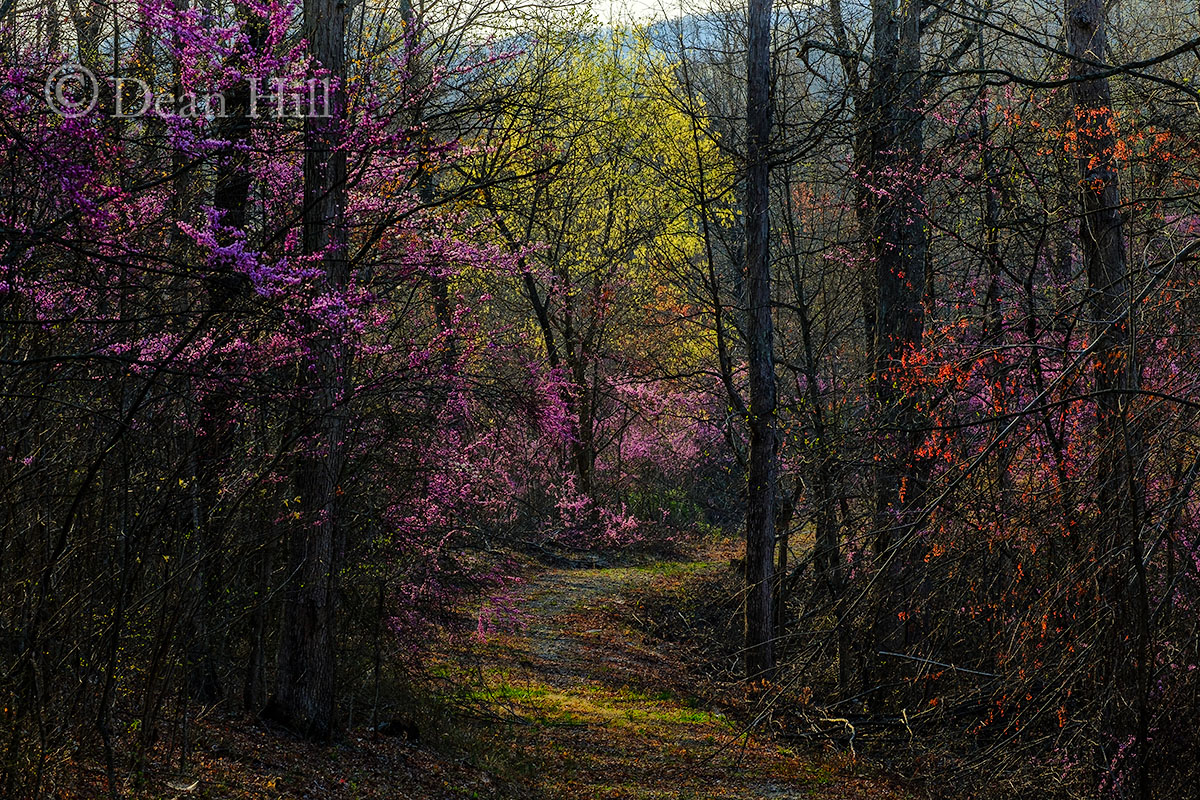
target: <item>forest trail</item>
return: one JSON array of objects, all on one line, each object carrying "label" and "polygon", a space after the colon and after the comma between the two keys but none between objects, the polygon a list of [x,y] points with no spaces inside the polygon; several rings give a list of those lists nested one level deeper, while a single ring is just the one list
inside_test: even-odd
[{"label": "forest trail", "polygon": [[[198,796],[218,800],[583,800],[755,800],[911,798],[845,755],[792,751],[766,735],[744,736],[745,700],[731,694],[740,688],[691,671],[681,661],[701,663],[681,645],[648,635],[651,608],[675,608],[652,601],[680,590],[702,593],[728,560],[714,557],[713,562],[660,562],[642,566],[587,569],[531,568],[518,594],[526,625],[518,630],[482,641],[457,639],[426,664],[436,689],[429,687],[435,710],[429,717],[398,702],[390,708],[421,726],[420,742],[375,733],[361,715],[334,744],[308,742],[248,719],[215,713],[198,720],[186,771],[179,773],[179,758],[165,751],[154,765],[150,797],[177,800]],[[94,763],[89,770],[94,787],[102,786],[103,768]],[[98,788],[81,796],[89,799],[106,795]]]},{"label": "forest trail", "polygon": [[742,727],[726,716],[724,710],[689,695],[696,682],[666,651],[665,646],[636,629],[637,606],[627,592],[680,578],[690,572],[716,569],[703,563],[668,562],[642,567],[546,570],[533,575],[523,589],[527,626],[521,631],[495,639],[485,648],[478,665],[484,686],[476,699],[488,702],[510,721],[514,745],[533,767],[528,780],[535,795],[576,800],[596,798],[743,798],[747,799],[902,797],[879,781],[861,777],[850,760],[825,761],[802,757],[765,737],[744,737]]}]

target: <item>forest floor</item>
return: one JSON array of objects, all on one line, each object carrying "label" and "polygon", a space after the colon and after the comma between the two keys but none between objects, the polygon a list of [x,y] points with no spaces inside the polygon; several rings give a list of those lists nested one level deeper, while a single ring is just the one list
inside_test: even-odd
[{"label": "forest floor", "polygon": [[410,798],[519,798],[527,800],[742,798],[749,800],[797,798],[912,798],[867,765],[833,749],[792,751],[767,733],[746,730],[752,702],[730,690],[734,685],[697,672],[695,655],[649,633],[645,616],[659,608],[645,599],[675,592],[729,568],[727,562],[671,561],[634,566],[576,569],[533,567],[521,591],[525,625],[515,632],[447,649],[429,666],[443,695],[436,701],[445,719],[434,725],[415,711],[405,716],[422,726],[419,743],[377,734],[365,726],[350,729],[340,742],[323,747],[295,740],[252,723],[211,720],[197,726],[196,744],[186,777],[151,782],[155,798]]},{"label": "forest floor", "polygon": [[881,779],[870,777],[849,756],[801,754],[782,746],[768,735],[746,734],[744,704],[735,696],[715,699],[711,679],[691,671],[676,646],[646,634],[640,598],[675,587],[728,565],[702,562],[664,562],[646,566],[548,570],[535,575],[526,587],[528,625],[525,631],[493,641],[479,661],[486,697],[511,715],[513,744],[526,762],[540,765],[527,788],[533,796],[569,799],[611,798],[666,799],[736,798],[750,800],[805,798],[897,798],[906,796]]}]

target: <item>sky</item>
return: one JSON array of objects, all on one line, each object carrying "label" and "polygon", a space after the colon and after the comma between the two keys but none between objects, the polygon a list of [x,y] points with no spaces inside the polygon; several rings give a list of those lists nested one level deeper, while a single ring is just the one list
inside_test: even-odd
[{"label": "sky", "polygon": [[690,3],[686,0],[593,0],[593,9],[601,21],[607,22],[615,18],[626,18],[631,14],[639,19],[675,17],[701,6],[697,3]]}]

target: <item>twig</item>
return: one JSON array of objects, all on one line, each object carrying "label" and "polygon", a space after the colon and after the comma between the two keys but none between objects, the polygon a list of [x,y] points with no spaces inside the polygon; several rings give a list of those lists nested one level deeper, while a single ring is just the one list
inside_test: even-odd
[{"label": "twig", "polygon": [[854,742],[856,734],[855,726],[846,718],[821,718],[817,722],[828,723],[841,723],[849,730],[850,734],[848,745],[852,756],[856,755],[855,751]]},{"label": "twig", "polygon": [[959,672],[993,678],[999,678],[999,675],[992,673],[960,667],[950,664],[929,659],[888,651],[878,651],[877,655],[900,658],[941,667]]}]

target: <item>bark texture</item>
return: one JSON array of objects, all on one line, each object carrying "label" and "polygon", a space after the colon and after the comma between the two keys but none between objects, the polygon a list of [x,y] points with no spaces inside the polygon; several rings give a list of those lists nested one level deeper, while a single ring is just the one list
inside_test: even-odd
[{"label": "bark texture", "polygon": [[1115,796],[1150,798],[1151,784],[1148,768],[1150,694],[1154,657],[1150,649],[1152,617],[1145,575],[1142,529],[1144,511],[1142,442],[1129,420],[1128,405],[1141,383],[1134,346],[1130,282],[1116,158],[1117,126],[1109,81],[1099,73],[1107,57],[1107,19],[1103,0],[1067,0],[1065,25],[1070,63],[1071,91],[1080,173],[1080,244],[1093,322],[1095,353],[1091,371],[1098,398],[1097,508],[1099,512],[1092,552],[1098,566],[1098,599],[1107,635],[1096,679],[1107,700],[1101,707],[1096,762],[1101,781],[1112,787]]},{"label": "bark texture", "polygon": [[776,463],[776,382],[774,368],[769,231],[769,142],[771,122],[770,80],[771,0],[751,0],[749,6],[749,35],[747,113],[746,249],[747,335],[749,374],[749,413],[750,447],[748,470],[745,639],[746,672],[749,680],[769,678],[775,667],[773,595],[777,468]]},{"label": "bark texture", "polygon": [[[349,356],[331,331],[315,331],[310,364],[299,380],[308,399],[309,440],[296,467],[295,483],[300,502],[299,528],[291,534],[288,557],[289,582],[286,588],[274,694],[268,709],[269,715],[311,738],[328,738],[335,729],[335,629],[338,578],[346,538],[339,515],[340,480],[346,452]],[[347,286],[348,278],[345,217],[346,154],[337,148],[345,109],[344,77],[345,5],[341,0],[306,0],[304,7],[304,33],[312,56],[328,70],[331,81],[329,117],[309,113],[305,120],[303,251],[323,255],[323,289],[334,292]]]}]

